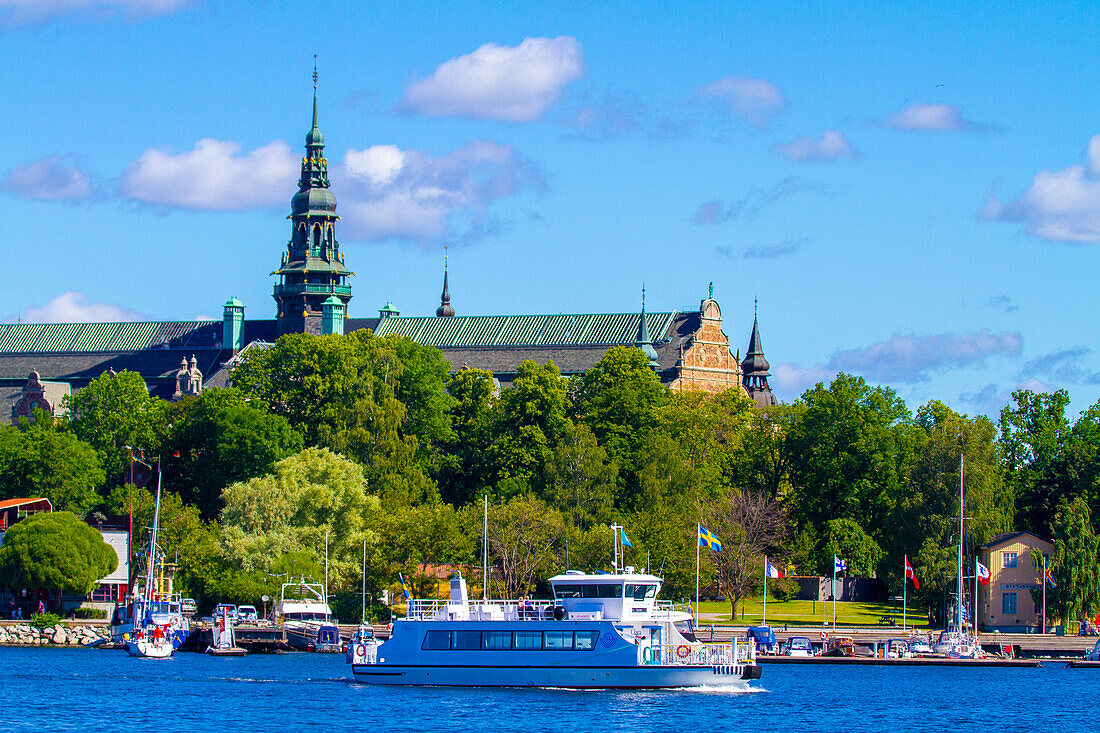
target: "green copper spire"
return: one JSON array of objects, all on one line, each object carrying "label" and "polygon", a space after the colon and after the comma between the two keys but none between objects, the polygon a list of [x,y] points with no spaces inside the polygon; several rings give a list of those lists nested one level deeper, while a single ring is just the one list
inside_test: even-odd
[{"label": "green copper spire", "polygon": [[652,368],[658,368],[657,354],[652,342],[647,326],[645,314],[645,288],[643,284],[642,293],[642,306],[640,314],[635,346],[641,349],[649,359],[649,366]]},{"label": "green copper spire", "polygon": [[[318,126],[317,111],[317,83],[318,77],[315,53],[314,57],[313,86],[314,93],[313,98],[313,107],[312,126],[306,138],[306,146],[312,158],[313,148],[322,148],[324,144],[324,136],[320,131]],[[318,156],[320,152],[318,149]]]}]

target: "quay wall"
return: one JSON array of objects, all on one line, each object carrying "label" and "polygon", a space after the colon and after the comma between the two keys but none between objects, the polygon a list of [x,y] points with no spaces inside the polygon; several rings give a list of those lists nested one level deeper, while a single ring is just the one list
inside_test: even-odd
[{"label": "quay wall", "polygon": [[107,634],[105,627],[87,624],[58,624],[40,629],[27,623],[18,624],[8,623],[0,626],[0,646],[83,646],[106,638]]}]

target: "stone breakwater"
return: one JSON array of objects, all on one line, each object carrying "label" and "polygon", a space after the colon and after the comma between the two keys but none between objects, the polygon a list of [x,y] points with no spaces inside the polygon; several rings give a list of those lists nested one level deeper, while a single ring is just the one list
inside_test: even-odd
[{"label": "stone breakwater", "polygon": [[106,638],[106,632],[97,627],[79,625],[71,626],[60,624],[39,629],[28,624],[0,626],[0,646],[80,646]]}]

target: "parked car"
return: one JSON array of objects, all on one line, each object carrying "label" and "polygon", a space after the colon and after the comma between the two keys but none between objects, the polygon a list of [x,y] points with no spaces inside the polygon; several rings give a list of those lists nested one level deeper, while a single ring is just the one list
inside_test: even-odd
[{"label": "parked car", "polygon": [[767,626],[759,626],[757,627],[748,627],[746,634],[746,640],[754,641],[756,645],[757,654],[774,655],[779,653],[779,648],[773,630]]},{"label": "parked car", "polygon": [[193,616],[197,610],[197,605],[195,600],[190,598],[183,598],[181,601],[181,612],[186,616]]},{"label": "parked car", "polygon": [[232,604],[219,604],[214,608],[213,618],[220,618],[223,614],[223,610],[230,621],[237,621],[237,607]]},{"label": "parked car", "polygon": [[796,636],[789,638],[783,650],[783,655],[791,657],[810,657],[814,656],[813,646],[811,640],[807,637]]},{"label": "parked car", "polygon": [[257,621],[259,617],[256,607],[249,605],[240,605],[237,610],[237,619],[241,621]]}]

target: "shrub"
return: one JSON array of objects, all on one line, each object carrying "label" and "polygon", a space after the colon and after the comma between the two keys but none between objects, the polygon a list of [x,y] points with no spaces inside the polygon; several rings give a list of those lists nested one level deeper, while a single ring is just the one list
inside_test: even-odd
[{"label": "shrub", "polygon": [[71,613],[73,618],[78,619],[107,619],[107,610],[96,608],[87,608],[79,607],[72,609]]},{"label": "shrub", "polygon": [[60,617],[56,614],[47,612],[45,613],[36,613],[31,616],[31,626],[41,629],[54,626],[60,622]]},{"label": "shrub", "polygon": [[783,601],[795,600],[798,596],[800,591],[800,586],[795,580],[788,578],[780,578],[769,583],[769,592],[776,600]]}]

